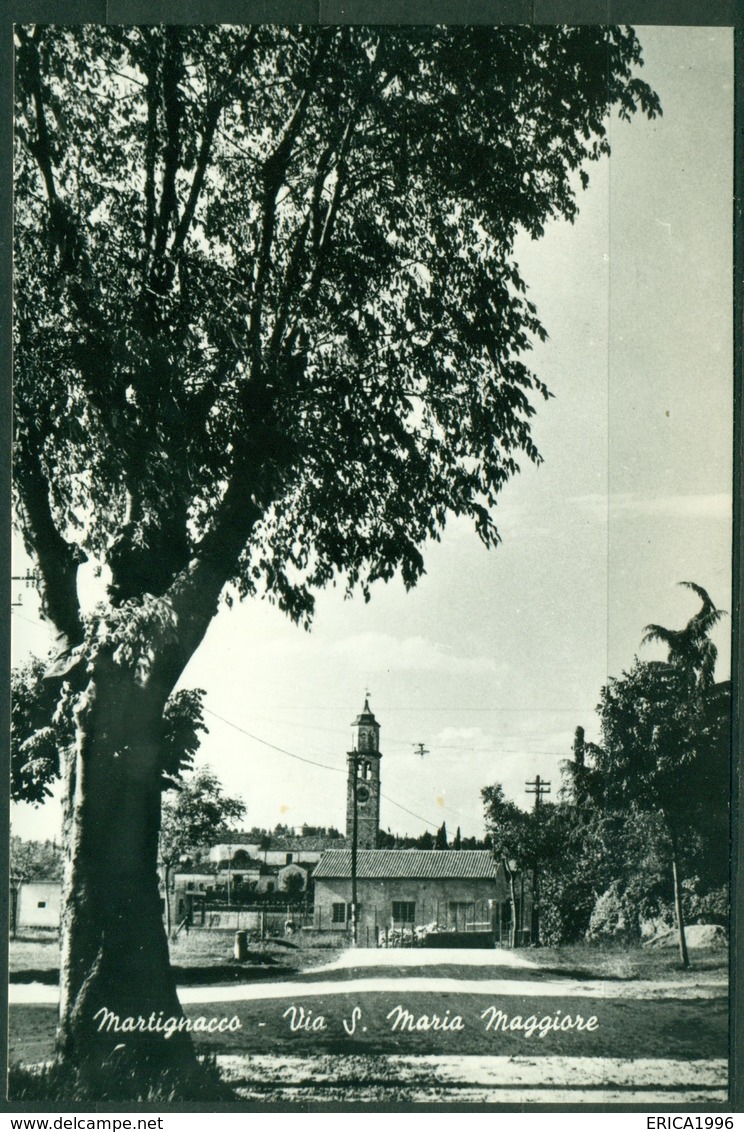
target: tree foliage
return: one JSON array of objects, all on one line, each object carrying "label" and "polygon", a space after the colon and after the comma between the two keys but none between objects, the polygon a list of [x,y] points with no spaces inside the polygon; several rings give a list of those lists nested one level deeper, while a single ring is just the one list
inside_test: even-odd
[{"label": "tree foliage", "polygon": [[409,586],[424,569],[419,545],[442,530],[447,512],[470,515],[487,545],[498,541],[489,508],[520,458],[539,459],[530,435],[531,393],[548,394],[522,358],[542,329],[512,254],[519,230],[538,238],[549,218],[576,216],[575,184],[588,179],[583,165],[608,152],[607,111],[657,113],[659,100],[634,73],[641,51],[632,30],[613,28],[466,28],[94,27],[17,29],[16,288],[16,477],[22,529],[34,556],[47,544],[41,571],[45,608],[68,646],[82,638],[73,582],[78,563],[86,556],[107,563],[113,602],[154,618],[143,595],[163,595],[195,556],[245,593],[264,592],[300,621],[312,614],[311,590],[340,574],[363,587],[400,569]]},{"label": "tree foliage", "polygon": [[682,630],[669,630],[657,625],[648,626],[644,640],[664,641],[668,649],[667,661],[643,663],[636,659],[631,669],[620,677],[611,679],[603,690],[598,710],[602,729],[602,744],[597,753],[597,766],[605,780],[608,804],[612,807],[637,804],[640,808],[664,813],[674,837],[693,828],[703,833],[713,823],[717,835],[725,831],[728,799],[730,726],[730,685],[714,683],[715,648],[709,632],[724,614],[714,605],[706,591],[692,583],[683,583],[700,597],[702,606]]},{"label": "tree foliage", "polygon": [[19,878],[24,881],[39,880],[61,881],[63,868],[63,857],[59,845],[50,841],[26,840],[11,834],[9,854],[9,873],[12,878]]},{"label": "tree foliage", "polygon": [[239,799],[226,795],[216,774],[207,766],[189,774],[178,787],[174,796],[165,801],[162,808],[159,853],[162,864],[171,868],[183,856],[188,856],[219,837],[227,834],[232,823],[241,819],[245,812],[245,804]]},{"label": "tree foliage", "polygon": [[481,795],[484,806],[484,817],[486,828],[491,837],[495,855],[499,860],[513,861],[512,872],[534,867],[538,851],[535,823],[532,815],[507,798],[501,785],[495,784],[482,788]]},{"label": "tree foliage", "polygon": [[[61,752],[70,744],[72,736],[66,698],[58,704],[55,688],[44,678],[49,662],[38,657],[32,657],[11,672],[11,800],[39,805],[52,795],[52,788],[59,779],[61,771]],[[203,717],[203,689],[180,689],[167,700],[163,713],[159,745],[163,790],[175,785],[184,771],[191,767],[200,743],[200,732],[208,732]]]},{"label": "tree foliage", "polygon": [[540,869],[540,936],[545,943],[567,942],[585,937],[639,939],[643,926],[688,917],[723,924],[726,918],[729,845],[730,685],[714,681],[716,650],[709,633],[723,615],[703,588],[693,583],[683,583],[701,599],[701,608],[680,631],[650,624],[643,641],[661,641],[669,648],[666,661],[641,662],[636,658],[630,669],[607,683],[600,698],[601,743],[587,742],[583,727],[576,728],[572,758],[563,765],[564,783],[558,804],[542,803],[538,814],[528,813],[507,798],[499,784],[482,790],[486,819],[497,856],[513,862],[515,869]]},{"label": "tree foliage", "polygon": [[56,698],[49,686],[43,680],[46,663],[38,657],[31,657],[29,661],[13,670],[11,676],[11,797],[13,801],[25,801],[39,806],[52,792],[51,786],[60,776],[60,750],[66,741],[61,731],[65,728],[64,719],[56,714]]}]

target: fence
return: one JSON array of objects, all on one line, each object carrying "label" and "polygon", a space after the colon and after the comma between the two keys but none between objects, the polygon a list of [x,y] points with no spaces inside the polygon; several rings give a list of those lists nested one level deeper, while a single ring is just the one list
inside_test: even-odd
[{"label": "fence", "polygon": [[304,927],[312,927],[313,921],[312,907],[276,906],[258,905],[233,907],[205,905],[201,908],[195,905],[192,918],[188,921],[190,927],[229,931],[244,930],[250,932],[256,932],[262,936],[290,935]]},{"label": "fence", "polygon": [[[438,936],[449,937],[455,947],[460,944],[461,937],[472,936],[471,945],[506,947],[512,946],[512,911],[510,903],[487,899],[472,901],[424,900],[413,902],[393,902],[385,906],[357,903],[356,932],[358,945],[368,947],[447,946],[447,940],[436,940]],[[315,931],[351,934],[351,904],[335,903],[316,904],[314,922]],[[529,943],[529,910],[518,899],[516,910],[516,944]],[[475,936],[482,942],[476,945]]]}]

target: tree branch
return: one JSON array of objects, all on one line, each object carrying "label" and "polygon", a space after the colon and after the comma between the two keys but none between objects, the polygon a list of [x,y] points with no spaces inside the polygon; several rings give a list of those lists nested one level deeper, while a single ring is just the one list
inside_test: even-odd
[{"label": "tree branch", "polygon": [[251,330],[254,364],[258,371],[261,355],[261,333],[263,310],[263,301],[270,262],[278,193],[283,182],[292,154],[295,141],[300,131],[313,93],[321,73],[322,64],[329,47],[329,40],[323,37],[312,59],[303,91],[274,152],[265,162],[263,174],[264,183],[263,222],[256,268],[254,298],[251,314]]},{"label": "tree branch", "polygon": [[26,439],[20,443],[14,474],[21,503],[27,519],[26,530],[28,545],[37,562],[41,581],[40,592],[43,616],[51,621],[57,631],[57,646],[60,653],[66,653],[82,642],[84,635],[77,589],[77,573],[79,565],[85,558],[79,548],[64,539],[57,528],[51,509],[49,484],[42,468],[37,444]]},{"label": "tree branch", "polygon": [[156,207],[155,192],[155,156],[157,141],[157,113],[158,101],[156,85],[157,79],[157,60],[151,43],[151,49],[144,67],[148,82],[146,89],[147,113],[147,137],[145,151],[145,220],[144,243],[148,255],[154,231]]},{"label": "tree branch", "polygon": [[255,44],[255,32],[251,29],[248,39],[236,56],[230,68],[229,74],[220,92],[207,108],[205,124],[195,171],[188,200],[174,237],[172,249],[174,256],[178,254],[182,248],[194,217],[207,169],[214,136],[217,130],[220,115],[226,104],[233,84],[250,55]]},{"label": "tree branch", "polygon": [[166,31],[166,48],[163,69],[163,99],[166,130],[166,140],[160,204],[155,246],[155,257],[162,256],[165,250],[169,225],[171,216],[177,216],[176,176],[178,171],[180,155],[180,130],[182,111],[181,100],[178,87],[181,75],[179,38],[181,33],[178,28],[170,26]]}]

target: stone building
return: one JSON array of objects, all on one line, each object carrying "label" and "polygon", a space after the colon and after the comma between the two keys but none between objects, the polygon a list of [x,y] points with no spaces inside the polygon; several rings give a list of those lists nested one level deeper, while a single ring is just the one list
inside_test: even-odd
[{"label": "stone building", "polygon": [[363,709],[352,725],[354,732],[351,751],[347,755],[347,796],[346,841],[349,846],[355,841],[359,849],[376,850],[380,816],[380,769],[381,753],[379,747],[380,727],[369,707],[366,697]]},{"label": "stone building", "polygon": [[[394,929],[407,930],[428,929],[433,932],[489,934],[495,942],[508,942],[511,908],[508,884],[502,866],[488,850],[360,850],[357,855],[357,922],[359,943],[376,945],[381,933]],[[314,872],[316,930],[349,931],[351,917],[352,887],[351,851],[332,851],[326,853]],[[520,906],[523,898],[517,897],[517,925],[524,923],[525,912]]]},{"label": "stone building", "polygon": [[18,889],[16,898],[15,923],[17,928],[58,928],[60,924],[62,888],[61,881],[32,880],[22,882]]}]

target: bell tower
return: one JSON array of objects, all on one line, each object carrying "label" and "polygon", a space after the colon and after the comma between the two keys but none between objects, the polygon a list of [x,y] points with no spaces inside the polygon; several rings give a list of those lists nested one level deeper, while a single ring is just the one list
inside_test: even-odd
[{"label": "bell tower", "polygon": [[369,707],[367,692],[363,709],[352,725],[353,729],[352,749],[347,755],[347,801],[346,834],[347,845],[351,846],[354,839],[354,820],[356,811],[356,845],[358,849],[376,849],[379,827],[380,805],[380,760],[379,739],[380,727]]}]

